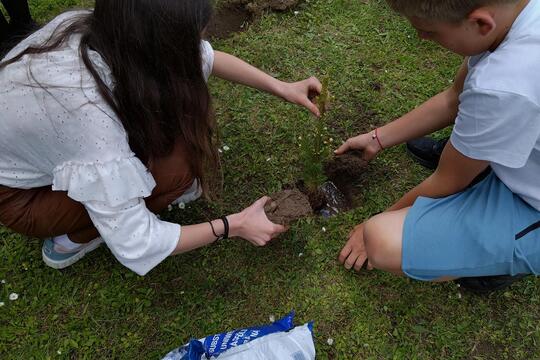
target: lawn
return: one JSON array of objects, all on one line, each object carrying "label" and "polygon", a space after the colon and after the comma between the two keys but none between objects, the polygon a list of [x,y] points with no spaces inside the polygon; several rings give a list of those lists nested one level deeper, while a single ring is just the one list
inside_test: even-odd
[{"label": "lawn", "polygon": [[[0,227],[0,288],[0,359],[157,359],[189,339],[268,321],[270,316],[278,317],[295,309],[299,323],[314,320],[318,359],[540,359],[540,280],[529,278],[506,291],[482,297],[460,292],[455,284],[427,284],[374,271],[356,274],[345,270],[335,260],[352,226],[384,209],[429,174],[409,159],[402,146],[387,150],[373,162],[357,185],[356,209],[327,220],[312,218],[295,223],[288,233],[265,248],[256,248],[238,238],[167,260],[143,278],[122,267],[104,246],[67,270],[55,271],[41,262],[41,240],[20,236]],[[461,60],[434,45],[418,40],[414,31],[388,9],[382,0],[307,0],[294,11],[266,14],[243,32],[213,43],[214,48],[235,54],[279,78],[293,82],[312,75],[330,75],[335,102],[328,116],[328,131],[337,142],[390,121],[448,86]],[[161,215],[182,224],[194,223],[239,210],[261,196],[281,189],[299,178],[298,139],[306,130],[307,111],[256,91],[214,79],[210,81],[216,115],[221,127],[221,144],[229,147],[222,155],[224,185],[222,194],[214,204],[201,201]],[[92,5],[90,0],[30,0],[34,17],[43,23],[71,6]],[[18,293],[18,300],[10,301],[9,294]]]}]

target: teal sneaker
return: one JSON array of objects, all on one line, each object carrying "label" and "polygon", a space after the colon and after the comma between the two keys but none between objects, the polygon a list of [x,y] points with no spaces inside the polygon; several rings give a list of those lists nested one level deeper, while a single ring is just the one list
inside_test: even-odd
[{"label": "teal sneaker", "polygon": [[55,244],[52,238],[45,239],[42,248],[42,258],[46,265],[55,269],[63,269],[73,264],[82,258],[88,253],[99,247],[103,242],[102,238],[98,237],[85,245],[82,245],[80,249],[74,252],[60,252],[55,249]]}]

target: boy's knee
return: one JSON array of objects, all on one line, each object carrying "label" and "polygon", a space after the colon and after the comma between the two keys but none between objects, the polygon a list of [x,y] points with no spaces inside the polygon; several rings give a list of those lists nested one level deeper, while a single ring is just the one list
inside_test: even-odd
[{"label": "boy's knee", "polygon": [[367,221],[364,228],[364,239],[368,258],[371,264],[376,268],[386,270],[394,268],[396,260],[396,252],[395,239],[392,238],[392,234],[389,230],[387,215],[383,214],[380,214]]},{"label": "boy's knee", "polygon": [[366,249],[367,254],[369,259],[371,263],[374,267],[379,268],[383,265],[386,250],[385,241],[383,236],[381,236],[381,230],[382,222],[379,217],[379,214],[366,222],[364,229],[364,238]]}]

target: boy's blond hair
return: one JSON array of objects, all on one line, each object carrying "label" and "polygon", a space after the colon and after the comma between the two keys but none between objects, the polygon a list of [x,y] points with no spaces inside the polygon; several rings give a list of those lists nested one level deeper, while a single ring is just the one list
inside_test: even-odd
[{"label": "boy's blond hair", "polygon": [[497,4],[516,3],[520,0],[386,0],[389,5],[397,12],[408,17],[416,17],[430,20],[452,22],[459,22],[463,20],[473,11],[478,8],[483,6]]}]

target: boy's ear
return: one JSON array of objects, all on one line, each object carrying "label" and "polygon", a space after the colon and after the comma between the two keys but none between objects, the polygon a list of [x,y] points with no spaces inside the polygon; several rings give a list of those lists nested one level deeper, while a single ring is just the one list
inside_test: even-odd
[{"label": "boy's ear", "polygon": [[484,36],[487,35],[496,29],[497,25],[493,15],[487,8],[478,8],[469,14],[467,19],[473,26],[477,28],[480,34]]}]

